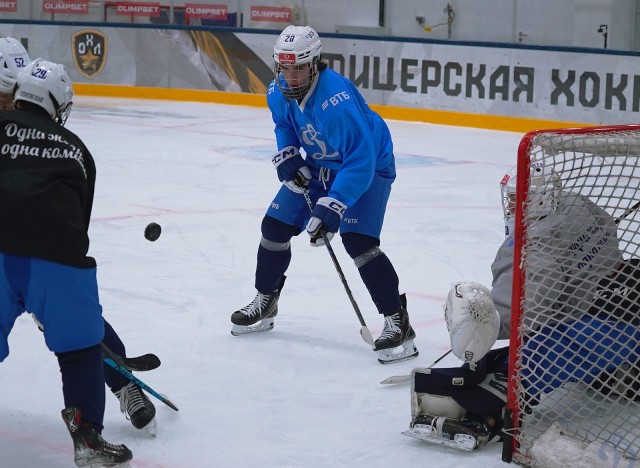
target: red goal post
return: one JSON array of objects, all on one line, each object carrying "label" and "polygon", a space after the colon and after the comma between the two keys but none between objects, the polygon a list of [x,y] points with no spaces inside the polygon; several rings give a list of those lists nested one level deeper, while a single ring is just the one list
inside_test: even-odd
[{"label": "red goal post", "polygon": [[[600,375],[596,381],[578,364],[564,362],[566,356],[549,353],[539,356],[527,349],[527,359],[523,359],[523,343],[528,343],[534,333],[541,331],[566,339],[577,349],[584,344],[571,342],[565,323],[577,320],[573,317],[560,317],[557,323],[542,315],[525,294],[527,287],[527,267],[535,263],[535,255],[528,257],[531,242],[526,221],[530,190],[530,168],[533,161],[558,175],[562,185],[562,192],[578,193],[596,204],[615,220],[619,246],[625,263],[640,256],[640,213],[636,214],[640,201],[640,124],[532,131],[521,139],[518,151],[516,191],[514,261],[508,390],[504,433],[503,460],[527,466],[596,466],[628,466],[640,457],[640,406],[638,393],[629,394],[640,386],[640,375],[632,368],[621,375],[624,381],[616,387],[611,380],[603,387]],[[604,351],[592,359],[611,363],[636,359],[627,346],[622,349],[610,344],[611,336],[604,336],[593,349]],[[543,393],[532,403],[527,389],[534,374],[536,379],[555,381],[553,390]],[[597,316],[630,334],[628,326],[638,326],[636,322],[612,313],[602,312]],[[548,293],[555,298],[561,297],[570,305],[573,300],[572,293],[562,289],[564,285],[553,283],[558,290]],[[593,290],[594,300],[601,285],[591,277],[584,286],[585,290]],[[625,302],[622,308],[633,309],[639,302],[634,294],[632,304]],[[576,244],[566,247],[567,255],[575,255]],[[579,225],[575,233],[568,232],[565,237],[580,236]],[[547,367],[537,365],[543,361]],[[592,254],[584,252],[585,258]]]}]

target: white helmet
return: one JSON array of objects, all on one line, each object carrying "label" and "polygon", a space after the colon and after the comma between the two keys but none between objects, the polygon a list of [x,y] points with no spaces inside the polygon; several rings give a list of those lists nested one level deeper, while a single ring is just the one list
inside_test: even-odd
[{"label": "white helmet", "polygon": [[55,63],[38,58],[31,62],[27,68],[18,76],[14,96],[14,102],[19,101],[31,102],[45,109],[54,120],[62,125],[66,122],[71,109],[74,93],[71,80],[64,65]]},{"label": "white helmet", "polygon": [[0,37],[0,93],[11,94],[18,75],[29,64],[30,60],[29,56],[26,50],[18,40],[8,37]]},{"label": "white helmet", "polygon": [[[547,215],[556,210],[557,202],[561,188],[561,181],[559,175],[550,167],[545,167],[541,162],[532,162],[530,166],[529,193],[527,206],[525,214],[528,220],[539,219]],[[515,165],[503,177],[500,183],[501,188],[502,202],[505,225],[505,236],[513,235],[515,213],[517,169]]]},{"label": "white helmet", "polygon": [[[275,44],[273,57],[275,62],[274,72],[276,83],[286,97],[296,99],[302,99],[310,88],[318,72],[318,67],[321,57],[321,42],[318,33],[309,26],[296,26],[290,25],[282,31]],[[296,66],[309,64],[301,74],[300,79],[288,75],[286,80],[282,69]]]}]

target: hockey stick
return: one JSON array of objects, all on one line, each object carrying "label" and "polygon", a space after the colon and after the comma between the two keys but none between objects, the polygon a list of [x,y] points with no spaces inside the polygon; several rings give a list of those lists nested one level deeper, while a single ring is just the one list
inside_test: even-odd
[{"label": "hockey stick", "polygon": [[[112,353],[111,355],[105,354],[104,358],[104,362],[125,377],[155,397],[174,410],[179,411],[177,407],[164,395],[160,394],[136,377],[123,365],[117,362],[118,356]],[[103,352],[106,353],[110,352],[107,347],[103,347]]]},{"label": "hockey stick", "polygon": [[[103,355],[111,358],[129,371],[146,371],[155,369],[159,367],[161,363],[160,359],[155,354],[149,353],[141,356],[131,357],[121,356],[111,350],[103,343],[101,343],[103,351]],[[34,321],[40,331],[44,332],[44,327],[36,318],[34,314],[31,314]]]},{"label": "hockey stick", "polygon": [[615,224],[618,224],[630,214],[632,213],[640,207],[640,201],[638,201],[632,206],[626,210],[615,220]]},{"label": "hockey stick", "polygon": [[149,353],[141,356],[131,357],[121,356],[111,350],[102,342],[103,355],[112,359],[118,364],[130,371],[146,371],[155,369],[159,367],[161,363],[160,359],[155,354]]},{"label": "hockey stick", "polygon": [[[373,348],[375,348],[375,344],[372,335],[365,322],[358,306],[349,287],[343,272],[339,264],[336,256],[327,236],[325,231],[321,228],[320,233],[338,274],[361,325],[360,332],[362,339]],[[313,204],[310,198],[308,189],[303,188],[302,193],[308,206],[310,211],[313,212]]]},{"label": "hockey stick", "polygon": [[[381,381],[380,384],[399,384],[409,382],[411,379],[411,374],[407,375],[398,375],[389,377]],[[432,364],[426,368],[430,369],[447,356],[453,351],[449,350],[441,356],[432,363]]]}]

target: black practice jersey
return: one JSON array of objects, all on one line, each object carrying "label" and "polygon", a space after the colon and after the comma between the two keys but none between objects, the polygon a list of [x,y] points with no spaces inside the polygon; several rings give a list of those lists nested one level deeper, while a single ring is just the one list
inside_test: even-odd
[{"label": "black practice jersey", "polygon": [[24,110],[0,111],[0,252],[39,258],[76,267],[95,267],[95,260],[87,255],[89,244],[88,230],[92,208],[96,172],[93,158],[81,140],[73,133],[55,122],[48,114]]}]

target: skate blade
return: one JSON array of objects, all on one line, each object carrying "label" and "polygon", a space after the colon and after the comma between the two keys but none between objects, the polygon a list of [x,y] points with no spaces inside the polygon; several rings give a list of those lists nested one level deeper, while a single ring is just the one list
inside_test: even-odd
[{"label": "skate blade", "polygon": [[[378,355],[378,361],[382,364],[388,364],[400,362],[415,358],[420,354],[414,344],[413,340],[410,340],[395,348],[385,349],[377,351]],[[397,350],[401,351],[396,352]]]},{"label": "skate blade", "polygon": [[132,466],[128,460],[127,462],[121,463],[103,463],[87,465],[86,464],[85,468],[132,468]]},{"label": "skate blade", "polygon": [[254,333],[260,332],[269,331],[274,328],[274,319],[272,318],[262,320],[256,324],[250,326],[246,326],[233,324],[231,332],[232,336],[237,336]]},{"label": "skate blade", "polygon": [[463,434],[456,434],[453,440],[446,438],[437,437],[435,429],[428,426],[416,426],[401,433],[403,435],[417,439],[422,441],[439,445],[442,445],[464,451],[472,451],[477,448],[477,442],[473,437]]},{"label": "skate blade", "polygon": [[147,425],[142,428],[142,429],[146,430],[154,439],[157,435],[157,422],[155,416]]}]

